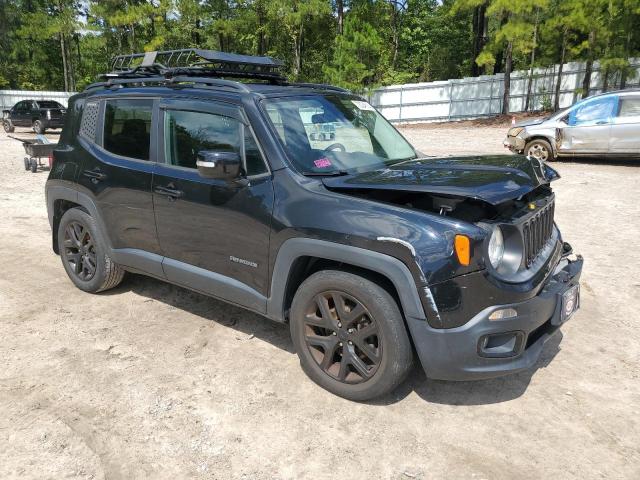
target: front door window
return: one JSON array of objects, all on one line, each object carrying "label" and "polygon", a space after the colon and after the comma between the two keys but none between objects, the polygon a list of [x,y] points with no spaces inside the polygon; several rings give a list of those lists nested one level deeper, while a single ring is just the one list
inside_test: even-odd
[{"label": "front door window", "polygon": [[569,116],[569,126],[579,126],[602,125],[611,123],[616,103],[616,97],[605,97],[607,98],[597,99],[589,101],[572,111]]},{"label": "front door window", "polygon": [[245,173],[249,176],[265,173],[267,169],[256,142],[250,130],[236,119],[222,115],[200,112],[176,110],[166,110],[164,115],[165,157],[167,163],[176,166],[196,169],[197,152],[205,150],[225,151],[238,153],[242,158]]}]

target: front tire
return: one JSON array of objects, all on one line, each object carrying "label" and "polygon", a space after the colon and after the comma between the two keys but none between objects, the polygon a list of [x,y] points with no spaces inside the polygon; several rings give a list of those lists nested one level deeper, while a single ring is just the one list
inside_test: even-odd
[{"label": "front tire", "polygon": [[328,270],[315,273],[303,282],[296,293],[290,311],[290,326],[292,339],[303,370],[316,384],[337,395],[354,401],[366,401],[391,392],[404,380],[412,365],[413,352],[399,307],[391,295],[384,289],[369,279],[347,272]]},{"label": "front tire", "polygon": [[555,158],[553,150],[549,142],[545,140],[541,139],[536,139],[527,143],[524,150],[524,154],[525,156],[534,158],[541,161],[555,161]]},{"label": "front tire", "polygon": [[8,133],[13,133],[15,129],[15,128],[10,120],[4,120],[3,123],[3,127],[5,132]]},{"label": "front tire", "polygon": [[124,276],[125,270],[113,262],[107,252],[106,244],[99,230],[95,219],[79,208],[71,208],[63,215],[58,228],[58,246],[63,265],[71,281],[81,290],[92,293],[96,293],[113,288],[120,284]]}]

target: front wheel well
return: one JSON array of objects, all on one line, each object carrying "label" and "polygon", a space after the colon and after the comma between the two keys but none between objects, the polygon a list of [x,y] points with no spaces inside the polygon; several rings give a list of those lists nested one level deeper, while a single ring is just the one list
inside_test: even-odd
[{"label": "front wheel well", "polygon": [[368,279],[377,284],[388,292],[396,302],[404,318],[404,313],[402,304],[396,288],[392,281],[384,275],[378,272],[346,263],[312,256],[303,256],[296,259],[292,265],[288,276],[283,305],[284,309],[285,317],[288,321],[289,312],[293,299],[300,285],[309,277],[315,273],[322,270],[335,270],[348,272]]},{"label": "front wheel well", "polygon": [[58,230],[60,222],[64,214],[70,209],[75,208],[79,208],[87,213],[86,209],[79,204],[68,200],[61,199],[59,200],[55,200],[53,204],[53,210],[54,210],[52,226],[52,245],[53,249],[56,254],[60,254],[58,246]]},{"label": "front wheel well", "polygon": [[523,154],[526,154],[526,147],[532,142],[536,140],[542,140],[548,143],[551,147],[552,153],[555,157],[557,154],[556,149],[554,144],[554,140],[542,135],[535,135],[526,139]]}]

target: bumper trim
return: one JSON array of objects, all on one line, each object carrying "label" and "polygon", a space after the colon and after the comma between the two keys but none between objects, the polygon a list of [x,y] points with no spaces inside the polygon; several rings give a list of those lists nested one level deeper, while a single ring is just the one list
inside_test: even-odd
[{"label": "bumper trim", "polygon": [[[583,262],[582,256],[578,256],[573,261],[564,256],[560,261],[539,293],[531,299],[512,304],[490,306],[475,315],[470,321],[459,327],[448,329],[436,329],[414,319],[407,318],[410,331],[421,362],[428,378],[442,380],[469,380],[490,378],[518,372],[530,368],[536,364],[544,345],[560,327],[561,303],[558,299],[560,294],[579,283]],[[512,356],[489,357],[480,355],[478,349],[480,339],[489,335],[504,334],[509,332],[522,332],[524,338]],[[488,317],[497,309],[514,308],[518,312],[518,316],[502,320],[491,321]]]}]

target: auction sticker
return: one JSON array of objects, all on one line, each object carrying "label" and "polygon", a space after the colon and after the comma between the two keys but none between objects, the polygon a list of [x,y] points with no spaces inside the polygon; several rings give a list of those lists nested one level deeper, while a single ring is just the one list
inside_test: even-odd
[{"label": "auction sticker", "polygon": [[315,167],[320,168],[326,168],[332,166],[331,162],[328,158],[324,157],[316,160],[314,162]]}]

